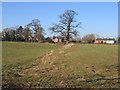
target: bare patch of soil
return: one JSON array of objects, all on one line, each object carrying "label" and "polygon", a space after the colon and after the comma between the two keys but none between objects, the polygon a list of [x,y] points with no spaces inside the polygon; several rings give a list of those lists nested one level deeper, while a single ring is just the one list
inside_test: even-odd
[{"label": "bare patch of soil", "polygon": [[[66,45],[63,46],[59,49],[55,51],[51,50],[51,51],[47,53],[42,56],[41,56],[36,59],[36,63],[40,63],[38,65],[34,66],[32,66],[32,67],[25,70],[24,69],[24,73],[29,73],[33,71],[34,72],[38,71],[51,72],[55,72],[60,69],[58,68],[60,67],[56,66],[55,60],[56,62],[56,58],[60,57],[59,56],[57,56],[61,54],[66,55],[65,51],[68,49],[72,48],[75,44],[71,43]],[[33,74],[35,73],[31,74],[31,75],[35,75]],[[69,54],[70,53],[66,54],[69,55]]]}]

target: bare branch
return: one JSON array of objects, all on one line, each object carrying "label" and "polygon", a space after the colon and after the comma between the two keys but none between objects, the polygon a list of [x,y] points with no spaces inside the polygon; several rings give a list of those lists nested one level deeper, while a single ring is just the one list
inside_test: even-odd
[{"label": "bare branch", "polygon": [[68,41],[69,43],[69,40],[72,36],[72,34],[76,36],[78,34],[77,27],[78,29],[81,23],[79,23],[75,25],[72,23],[75,23],[76,22],[75,17],[77,15],[78,15],[75,11],[71,10],[66,10],[64,13],[59,16],[60,19],[59,24],[52,24],[54,25],[50,28],[49,29],[53,32],[57,33],[61,33],[62,36],[66,37],[66,38]]}]

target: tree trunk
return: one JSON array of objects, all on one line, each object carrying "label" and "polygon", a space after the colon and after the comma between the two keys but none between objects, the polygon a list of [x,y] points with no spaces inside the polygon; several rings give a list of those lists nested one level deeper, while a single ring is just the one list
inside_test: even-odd
[{"label": "tree trunk", "polygon": [[67,30],[67,38],[66,36],[67,40],[66,43],[68,44],[69,43],[70,35],[70,22],[71,24],[70,20],[68,23]]}]

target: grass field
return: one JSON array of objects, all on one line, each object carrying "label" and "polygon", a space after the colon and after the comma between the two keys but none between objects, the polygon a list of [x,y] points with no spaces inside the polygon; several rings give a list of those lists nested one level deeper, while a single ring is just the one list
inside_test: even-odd
[{"label": "grass field", "polygon": [[78,87],[87,88],[85,87],[92,88],[102,88],[100,87],[105,88],[105,87],[110,88],[117,88],[119,84],[118,79],[118,47],[117,45],[113,45],[83,44],[60,45],[41,44],[35,43],[29,43],[3,42],[3,52],[2,56],[3,70],[3,88],[10,88],[14,87],[21,88],[26,88],[24,87],[30,88],[35,87],[33,88],[56,87]]}]

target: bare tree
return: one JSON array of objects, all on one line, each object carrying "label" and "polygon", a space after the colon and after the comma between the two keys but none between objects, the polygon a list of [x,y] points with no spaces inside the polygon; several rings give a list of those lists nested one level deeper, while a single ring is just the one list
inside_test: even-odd
[{"label": "bare tree", "polygon": [[99,37],[97,34],[88,34],[84,36],[83,36],[82,40],[88,43],[94,43],[95,39]]},{"label": "bare tree", "polygon": [[2,38],[6,41],[14,41],[15,39],[15,30],[12,28],[4,28],[2,32]]},{"label": "bare tree", "polygon": [[23,41],[24,40],[23,33],[23,27],[22,26],[18,26],[20,27],[16,28],[16,40],[19,41]]},{"label": "bare tree", "polygon": [[10,33],[10,28],[4,28],[2,32],[4,34],[2,34],[5,41],[10,41],[10,35],[9,31]]},{"label": "bare tree", "polygon": [[75,16],[78,15],[75,11],[71,10],[66,10],[63,14],[59,16],[60,20],[58,24],[53,24],[53,26],[48,29],[52,30],[54,32],[59,33],[63,36],[65,37],[66,41],[66,43],[69,43],[70,37],[71,39],[73,35],[76,36],[78,35],[77,27],[78,29],[79,27],[81,23],[81,22],[76,24]]},{"label": "bare tree", "polygon": [[43,41],[44,37],[43,39],[44,35],[43,37],[44,31],[44,30],[41,25],[39,20],[38,19],[34,19],[33,21],[32,19],[32,22],[28,24],[27,23],[27,27],[31,28],[33,30],[34,34],[34,41],[38,41],[39,42]]},{"label": "bare tree", "polygon": [[32,35],[31,30],[27,27],[26,27],[23,32],[24,38],[26,42],[31,41],[32,41]]}]

